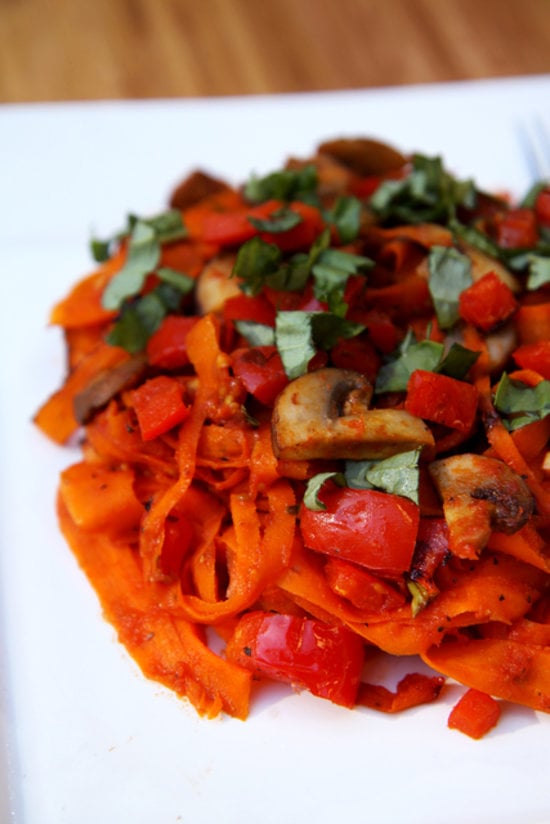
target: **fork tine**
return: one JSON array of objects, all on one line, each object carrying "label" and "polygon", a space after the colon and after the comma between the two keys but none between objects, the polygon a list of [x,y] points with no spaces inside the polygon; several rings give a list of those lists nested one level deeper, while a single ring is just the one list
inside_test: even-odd
[{"label": "fork tine", "polygon": [[550,133],[541,116],[538,115],[532,118],[529,125],[523,123],[518,126],[517,132],[523,155],[531,181],[536,182],[550,179]]}]

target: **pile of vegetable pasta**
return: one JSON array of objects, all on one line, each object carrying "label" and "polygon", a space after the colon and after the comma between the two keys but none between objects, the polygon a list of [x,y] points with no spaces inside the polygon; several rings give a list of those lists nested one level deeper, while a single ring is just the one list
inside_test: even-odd
[{"label": "pile of vegetable pasta", "polygon": [[[373,139],[349,138],[326,141],[309,158],[288,160],[283,168],[235,187],[202,171],[194,171],[173,192],[167,210],[153,217],[132,216],[110,238],[91,243],[97,266],[52,309],[51,322],[63,329],[68,363],[64,384],[39,409],[34,422],[57,444],[81,443],[81,460],[61,472],[58,499],[59,524],[119,638],[144,673],[190,701],[201,715],[248,717],[253,686],[274,679],[356,711],[398,712],[437,699],[449,678],[465,688],[447,723],[476,739],[493,727],[508,702],[550,712],[550,184],[535,184],[521,202],[480,190],[472,180],[458,180],[437,157],[408,156]],[[391,690],[368,677],[373,656],[418,656],[419,666]]]}]

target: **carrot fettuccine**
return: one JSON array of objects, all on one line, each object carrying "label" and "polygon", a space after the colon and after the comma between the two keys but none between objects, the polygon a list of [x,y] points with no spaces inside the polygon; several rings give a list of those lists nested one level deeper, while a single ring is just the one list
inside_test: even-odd
[{"label": "carrot fettuccine", "polygon": [[[54,307],[50,320],[64,330],[69,370],[64,382],[36,414],[35,423],[59,445],[81,433],[82,459],[61,473],[58,502],[60,526],[123,644],[145,674],[190,700],[200,714],[248,716],[253,679],[279,679],[346,707],[360,706],[394,713],[437,698],[447,676],[470,689],[448,723],[476,738],[488,732],[500,717],[499,699],[550,712],[550,189],[539,183],[519,206],[453,177],[436,157],[408,156],[375,141],[358,139],[324,142],[313,156],[236,188],[197,171],[175,189],[168,210],[152,218],[131,218],[126,229],[92,247],[99,265]],[[393,690],[368,680],[373,651],[389,656],[418,655],[436,673],[412,672]]]}]

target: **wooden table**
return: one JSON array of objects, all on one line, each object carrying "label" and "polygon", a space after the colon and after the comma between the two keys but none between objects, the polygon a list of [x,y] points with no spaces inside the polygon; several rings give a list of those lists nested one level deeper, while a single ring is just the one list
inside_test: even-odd
[{"label": "wooden table", "polygon": [[0,102],[238,95],[370,87],[550,72],[550,0],[0,0]]}]

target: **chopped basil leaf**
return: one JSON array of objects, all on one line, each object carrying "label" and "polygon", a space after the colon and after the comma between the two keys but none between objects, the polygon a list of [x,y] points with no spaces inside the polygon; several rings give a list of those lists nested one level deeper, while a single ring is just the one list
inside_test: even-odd
[{"label": "chopped basil leaf", "polygon": [[123,267],[108,284],[102,295],[102,304],[105,309],[118,309],[124,300],[139,293],[142,288],[147,275],[153,271],[157,265],[160,257],[160,246],[152,227],[138,220],[134,227],[129,241],[127,258]]},{"label": "chopped basil leaf", "polygon": [[100,263],[104,262],[109,259],[111,252],[111,247],[112,245],[110,240],[104,241],[94,238],[90,242],[90,248],[93,259],[97,262]]},{"label": "chopped basil leaf", "polygon": [[470,369],[480,356],[480,352],[469,349],[455,342],[451,346],[447,353],[435,371],[453,378],[460,380],[465,379]]},{"label": "chopped basil leaf", "polygon": [[283,255],[277,245],[268,243],[258,236],[253,237],[242,245],[238,252],[233,274],[242,280],[242,290],[251,295],[257,295],[265,285],[279,291],[303,291],[311,274],[315,282],[314,287],[316,298],[328,302],[330,310],[343,315],[347,307],[343,302],[343,296],[348,277],[362,269],[373,265],[369,258],[329,248],[330,238],[330,230],[326,229],[315,241],[307,254],[299,252],[283,262]]},{"label": "chopped basil leaf", "polygon": [[345,460],[344,476],[346,484],[349,488],[356,489],[373,489],[373,484],[368,481],[366,476],[367,470],[375,463],[371,460]]},{"label": "chopped basil leaf", "polygon": [[458,220],[454,219],[449,222],[449,227],[457,237],[483,253],[498,259],[501,255],[501,251],[498,245],[491,240],[488,236],[473,226],[467,226],[461,223]]},{"label": "chopped basil leaf", "polygon": [[466,348],[457,343],[453,343],[446,354],[444,344],[426,339],[417,343],[410,329],[408,334],[402,342],[395,357],[382,365],[378,373],[375,388],[376,393],[394,392],[405,391],[411,374],[418,369],[440,373],[461,380],[465,378],[469,370],[478,358],[480,353]]},{"label": "chopped basil leaf", "polygon": [[326,510],[326,506],[318,497],[320,491],[325,482],[331,479],[343,486],[343,478],[341,474],[336,472],[326,472],[317,474],[308,480],[305,490],[303,500],[304,505],[309,509],[313,511],[321,511]]},{"label": "chopped basil leaf", "polygon": [[420,449],[417,449],[397,454],[373,464],[366,472],[366,479],[375,487],[386,492],[408,498],[418,505],[419,499],[419,464]]},{"label": "chopped basil leaf", "polygon": [[187,294],[191,292],[195,285],[195,280],[189,276],[176,270],[166,267],[159,267],[155,273],[159,279],[165,283],[169,284],[183,294]]},{"label": "chopped basil leaf", "polygon": [[276,272],[269,276],[266,280],[266,285],[277,291],[284,291],[303,292],[310,274],[310,267],[308,256],[302,253],[291,256],[290,260],[282,264]]},{"label": "chopped basil leaf", "polygon": [[510,431],[515,430],[535,421],[541,420],[550,414],[550,380],[544,380],[532,388],[519,381],[511,380],[507,374],[503,373],[498,385],[495,395],[494,402],[495,407],[500,414],[504,416],[503,422]]},{"label": "chopped basil leaf", "polygon": [[280,233],[288,231],[301,223],[303,219],[297,212],[285,206],[273,212],[269,218],[261,219],[252,217],[248,217],[248,221],[259,231],[273,233]]},{"label": "chopped basil leaf", "polygon": [[317,172],[315,166],[309,165],[295,170],[286,169],[271,173],[261,178],[253,176],[246,185],[244,189],[244,194],[247,200],[254,203],[260,203],[269,200],[279,200],[287,202],[294,200],[305,200],[309,202],[315,196],[317,187]]},{"label": "chopped basil leaf", "polygon": [[242,290],[252,296],[259,294],[267,278],[277,272],[280,266],[282,255],[281,251],[277,245],[266,242],[258,236],[255,236],[240,246],[233,271],[233,275],[243,280]]},{"label": "chopped basil leaf", "polygon": [[110,257],[113,245],[128,236],[132,236],[137,224],[144,224],[152,229],[158,242],[162,244],[187,237],[187,231],[179,211],[170,209],[151,218],[140,218],[132,213],[127,216],[127,228],[114,234],[111,238],[103,241],[95,238],[91,240],[90,247],[93,258],[98,262],[103,262]]},{"label": "chopped basil leaf", "polygon": [[187,230],[183,222],[181,213],[175,209],[170,209],[151,218],[144,219],[139,217],[139,222],[143,222],[154,230],[157,240],[162,244],[185,238],[187,235]]},{"label": "chopped basil leaf", "polygon": [[399,347],[397,357],[382,365],[378,373],[375,386],[375,392],[379,394],[387,392],[405,391],[411,374],[417,369],[429,371],[435,371],[440,364],[443,352],[443,345],[434,341],[427,340],[416,342],[410,331]]},{"label": "chopped basil leaf", "polygon": [[344,301],[344,293],[349,276],[357,273],[359,269],[372,266],[373,262],[369,258],[348,253],[335,249],[325,249],[319,254],[315,263],[312,268],[312,274],[314,278],[314,293],[318,300],[328,303],[329,309],[334,313],[342,316],[346,313],[347,305]]},{"label": "chopped basil leaf", "polygon": [[459,317],[459,298],[462,291],[472,284],[471,262],[468,257],[452,247],[438,246],[432,246],[429,255],[429,290],[433,301],[436,314],[441,329],[449,329],[455,324]]},{"label": "chopped basil leaf", "polygon": [[248,342],[252,346],[267,346],[274,345],[275,341],[275,331],[273,327],[253,321],[243,320],[238,320],[233,322],[236,329]]},{"label": "chopped basil leaf", "polygon": [[370,460],[358,461],[346,460],[344,475],[346,483],[350,488],[361,489],[368,489],[375,488],[388,493],[406,497],[418,504],[419,474],[419,466],[420,448],[394,455],[388,458],[378,461]]},{"label": "chopped basil leaf", "polygon": [[550,257],[533,254],[528,255],[528,262],[529,272],[526,284],[527,289],[533,291],[549,283],[550,283]]},{"label": "chopped basil leaf", "polygon": [[176,312],[181,308],[182,292],[177,288],[168,283],[160,283],[155,289],[145,295],[128,299],[123,302],[119,316],[107,337],[107,342],[113,345],[120,346],[132,354],[139,352],[145,349],[148,339],[157,329],[164,318],[167,314]]},{"label": "chopped basil leaf", "polygon": [[447,222],[454,218],[458,207],[472,208],[476,203],[477,193],[473,181],[460,181],[445,171],[440,157],[432,158],[417,154],[412,158],[412,170],[405,178],[398,180],[386,180],[379,186],[370,199],[370,207],[378,214],[382,221],[417,224],[428,222]]},{"label": "chopped basil leaf", "polygon": [[329,312],[311,312],[299,311],[281,311],[277,313],[275,331],[275,340],[287,375],[291,380],[306,373],[310,359],[316,354],[317,347],[323,349],[330,349],[342,338],[349,338],[355,336],[364,330],[365,326],[344,319]]},{"label": "chopped basil leaf", "polygon": [[345,339],[352,338],[360,334],[366,327],[362,324],[347,320],[342,317],[329,312],[311,312],[311,322],[314,342],[321,348],[327,350],[333,348],[338,341],[343,338]]},{"label": "chopped basil leaf", "polygon": [[341,243],[349,243],[356,239],[359,233],[361,217],[361,203],[356,197],[350,196],[347,196],[338,198],[332,210],[327,213],[326,220],[335,227],[339,239]]},{"label": "chopped basil leaf", "polygon": [[158,293],[154,291],[135,301],[129,301],[124,304],[119,318],[107,337],[107,342],[114,346],[120,346],[132,354],[142,351],[145,347],[148,339],[156,330],[159,326],[166,313],[166,308]]},{"label": "chopped basil leaf", "polygon": [[312,313],[303,311],[281,311],[276,315],[275,338],[278,350],[287,376],[291,380],[305,373],[309,362],[316,352],[313,342],[312,325]]},{"label": "chopped basil leaf", "polygon": [[171,312],[174,313],[180,310],[183,297],[186,293],[176,286],[168,282],[161,282],[153,291],[162,302],[166,310],[166,314]]}]

